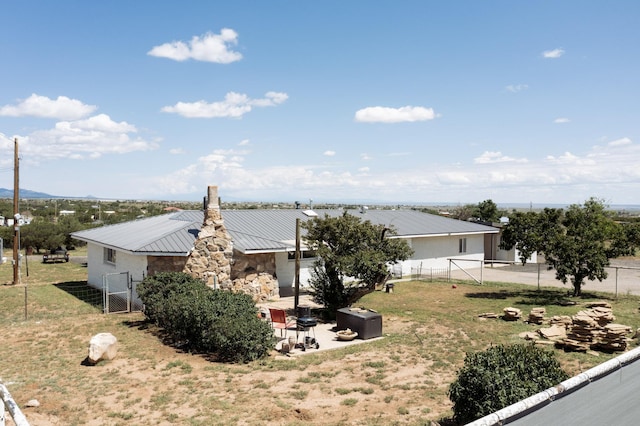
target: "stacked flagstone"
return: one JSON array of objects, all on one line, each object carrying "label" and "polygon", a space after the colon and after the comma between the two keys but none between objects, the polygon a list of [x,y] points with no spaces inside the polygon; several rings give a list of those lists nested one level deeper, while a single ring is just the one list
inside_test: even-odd
[{"label": "stacked flagstone", "polygon": [[491,312],[486,312],[479,315],[480,318],[493,319],[498,318],[498,314]]},{"label": "stacked flagstone", "polygon": [[[582,310],[572,316],[554,316],[549,319],[550,327],[539,329],[537,332],[542,339],[537,340],[529,333],[523,333],[519,336],[528,340],[534,340],[536,344],[552,344],[563,347],[567,350],[574,351],[586,351],[596,349],[613,352],[626,350],[629,339],[625,337],[632,332],[631,327],[624,325],[611,323],[615,320],[610,303],[603,301],[590,303],[586,305],[589,309]],[[529,316],[529,323],[543,324],[544,320],[545,308],[533,308]],[[520,310],[515,308],[504,308],[504,319],[513,321],[519,318]],[[634,337],[640,336],[639,328]]]},{"label": "stacked flagstone", "polygon": [[604,326],[603,332],[596,346],[605,351],[626,351],[627,343],[626,335],[631,332],[631,327],[619,324],[608,324]]},{"label": "stacked flagstone", "polygon": [[[600,347],[600,342],[603,337],[606,341],[605,346],[613,348],[616,347],[621,347],[620,339],[615,336],[622,331],[619,327],[613,327],[609,338],[606,338],[607,332],[604,328],[612,322],[615,318],[610,307],[600,305],[586,310],[582,310],[572,317],[573,324],[570,328],[567,337],[564,342],[566,350],[585,351],[591,348],[591,346]],[[626,349],[626,341],[624,346]]]},{"label": "stacked flagstone", "polygon": [[511,307],[506,307],[508,308],[504,308],[503,313],[504,311],[503,319],[507,321],[515,321],[519,320],[522,316],[522,312],[520,309]]},{"label": "stacked flagstone", "polygon": [[532,308],[532,309],[529,315],[528,321],[529,323],[541,325],[543,323],[545,314],[546,314],[546,309],[543,307],[535,307],[537,308]]},{"label": "stacked flagstone", "polygon": [[560,325],[565,327],[566,328],[570,327],[573,323],[572,319],[570,316],[566,315],[562,315],[558,316],[557,315],[550,318],[550,324],[553,325]]},{"label": "stacked flagstone", "polygon": [[572,317],[573,323],[567,334],[567,338],[563,341],[565,349],[576,351],[585,351],[589,350],[594,340],[595,335],[599,334],[599,326],[597,321],[585,311],[581,311]]}]

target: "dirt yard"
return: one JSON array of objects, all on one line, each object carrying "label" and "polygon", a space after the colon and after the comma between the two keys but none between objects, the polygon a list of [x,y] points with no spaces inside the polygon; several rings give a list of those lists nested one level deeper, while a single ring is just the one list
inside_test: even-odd
[{"label": "dirt yard", "polygon": [[[549,315],[570,314],[578,308],[553,303],[564,291],[537,293],[534,288],[515,288],[511,286],[481,286],[471,283],[460,283],[454,288],[448,283],[399,283],[392,295],[377,291],[362,301],[383,311],[383,339],[336,350],[322,351],[284,360],[275,350],[270,359],[245,365],[213,363],[204,356],[185,353],[163,344],[156,333],[144,323],[142,314],[107,315],[50,284],[31,289],[29,295],[29,320],[22,319],[23,288],[0,285],[1,320],[0,375],[32,425],[263,425],[422,425],[439,422],[452,414],[447,390],[463,363],[466,352],[484,349],[490,344],[519,342],[518,334],[532,329],[529,324],[478,319],[478,312],[499,311],[506,306],[518,306],[525,310],[545,303]],[[117,359],[94,366],[83,365],[90,337],[101,332],[111,332],[119,339],[120,347]],[[616,355],[568,354],[558,351],[559,358],[569,374],[574,375]],[[612,302],[619,322],[639,328],[638,299],[628,295]],[[29,400],[38,400],[38,407],[26,406]]]}]

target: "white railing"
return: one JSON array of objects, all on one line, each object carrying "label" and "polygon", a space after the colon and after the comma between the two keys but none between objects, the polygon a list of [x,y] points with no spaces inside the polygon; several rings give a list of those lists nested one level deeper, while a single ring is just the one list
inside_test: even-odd
[{"label": "white railing", "polygon": [[26,418],[14,400],[6,386],[0,382],[0,396],[2,400],[3,404],[0,408],[0,426],[5,426],[5,407],[7,411],[8,411],[16,426],[30,426]]}]

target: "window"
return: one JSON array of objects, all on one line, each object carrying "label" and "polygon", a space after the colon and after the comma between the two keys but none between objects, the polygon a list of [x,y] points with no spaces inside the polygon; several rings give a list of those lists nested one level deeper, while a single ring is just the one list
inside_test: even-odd
[{"label": "window", "polygon": [[[301,252],[300,258],[301,260],[306,259],[312,259],[317,257],[317,254],[315,250],[306,250]],[[288,252],[288,260],[295,260],[295,252]]]},{"label": "window", "polygon": [[460,238],[459,241],[459,253],[466,253],[467,249],[467,238]]},{"label": "window", "polygon": [[116,251],[112,249],[108,248],[104,248],[104,262],[106,263],[115,265],[116,261]]}]

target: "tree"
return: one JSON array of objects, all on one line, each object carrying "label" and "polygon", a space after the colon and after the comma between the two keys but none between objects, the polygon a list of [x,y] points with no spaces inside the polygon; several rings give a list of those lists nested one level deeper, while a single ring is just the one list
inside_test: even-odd
[{"label": "tree", "polygon": [[483,352],[468,353],[456,380],[449,387],[449,397],[453,403],[454,419],[461,424],[466,424],[556,385],[569,378],[556,359],[554,353],[535,346],[519,344],[508,346],[494,346]]},{"label": "tree", "polygon": [[574,296],[580,296],[585,279],[601,281],[607,277],[606,267],[610,265],[610,259],[623,255],[632,254],[638,243],[638,229],[634,226],[625,226],[613,220],[602,201],[592,198],[581,205],[570,205],[566,212],[561,209],[545,209],[540,213],[514,213],[503,232],[501,248],[508,249],[515,247],[522,252],[521,259],[524,263],[533,252],[540,252],[544,255],[548,264],[556,270],[556,278],[564,283],[571,281]]},{"label": "tree", "polygon": [[601,281],[607,277],[606,267],[610,265],[610,259],[623,255],[631,254],[633,250],[633,243],[627,237],[627,233],[620,223],[614,222],[601,201],[592,198],[583,205],[571,205],[566,212],[561,222],[564,232],[556,234],[550,240],[546,241],[543,249],[548,263],[556,269],[556,277],[564,283],[570,280],[574,288],[573,296],[581,296],[581,289],[585,279]]},{"label": "tree", "polygon": [[524,265],[535,252],[544,252],[546,248],[545,243],[555,239],[561,230],[559,221],[562,214],[562,210],[545,208],[541,213],[536,213],[531,211],[523,212],[518,212],[514,211],[509,217],[509,222],[504,228],[501,237],[500,248],[507,250],[515,247],[520,255],[519,259]]},{"label": "tree", "polygon": [[500,216],[497,205],[490,199],[480,202],[474,209],[474,216],[479,220],[485,222],[496,222],[499,220]]},{"label": "tree", "polygon": [[[343,307],[349,306],[366,294],[373,292],[377,286],[384,284],[389,276],[388,265],[408,259],[413,252],[405,240],[388,238],[396,233],[392,227],[373,224],[369,221],[362,221],[357,217],[346,213],[337,217],[313,218],[302,225],[307,232],[304,239],[307,246],[316,250],[318,258],[312,269],[310,281],[314,300],[322,304],[331,312]],[[354,280],[346,284],[345,280]]]},{"label": "tree", "polygon": [[452,209],[451,213],[451,217],[455,219],[460,220],[466,221],[474,217],[476,206],[469,204],[458,206]]}]

